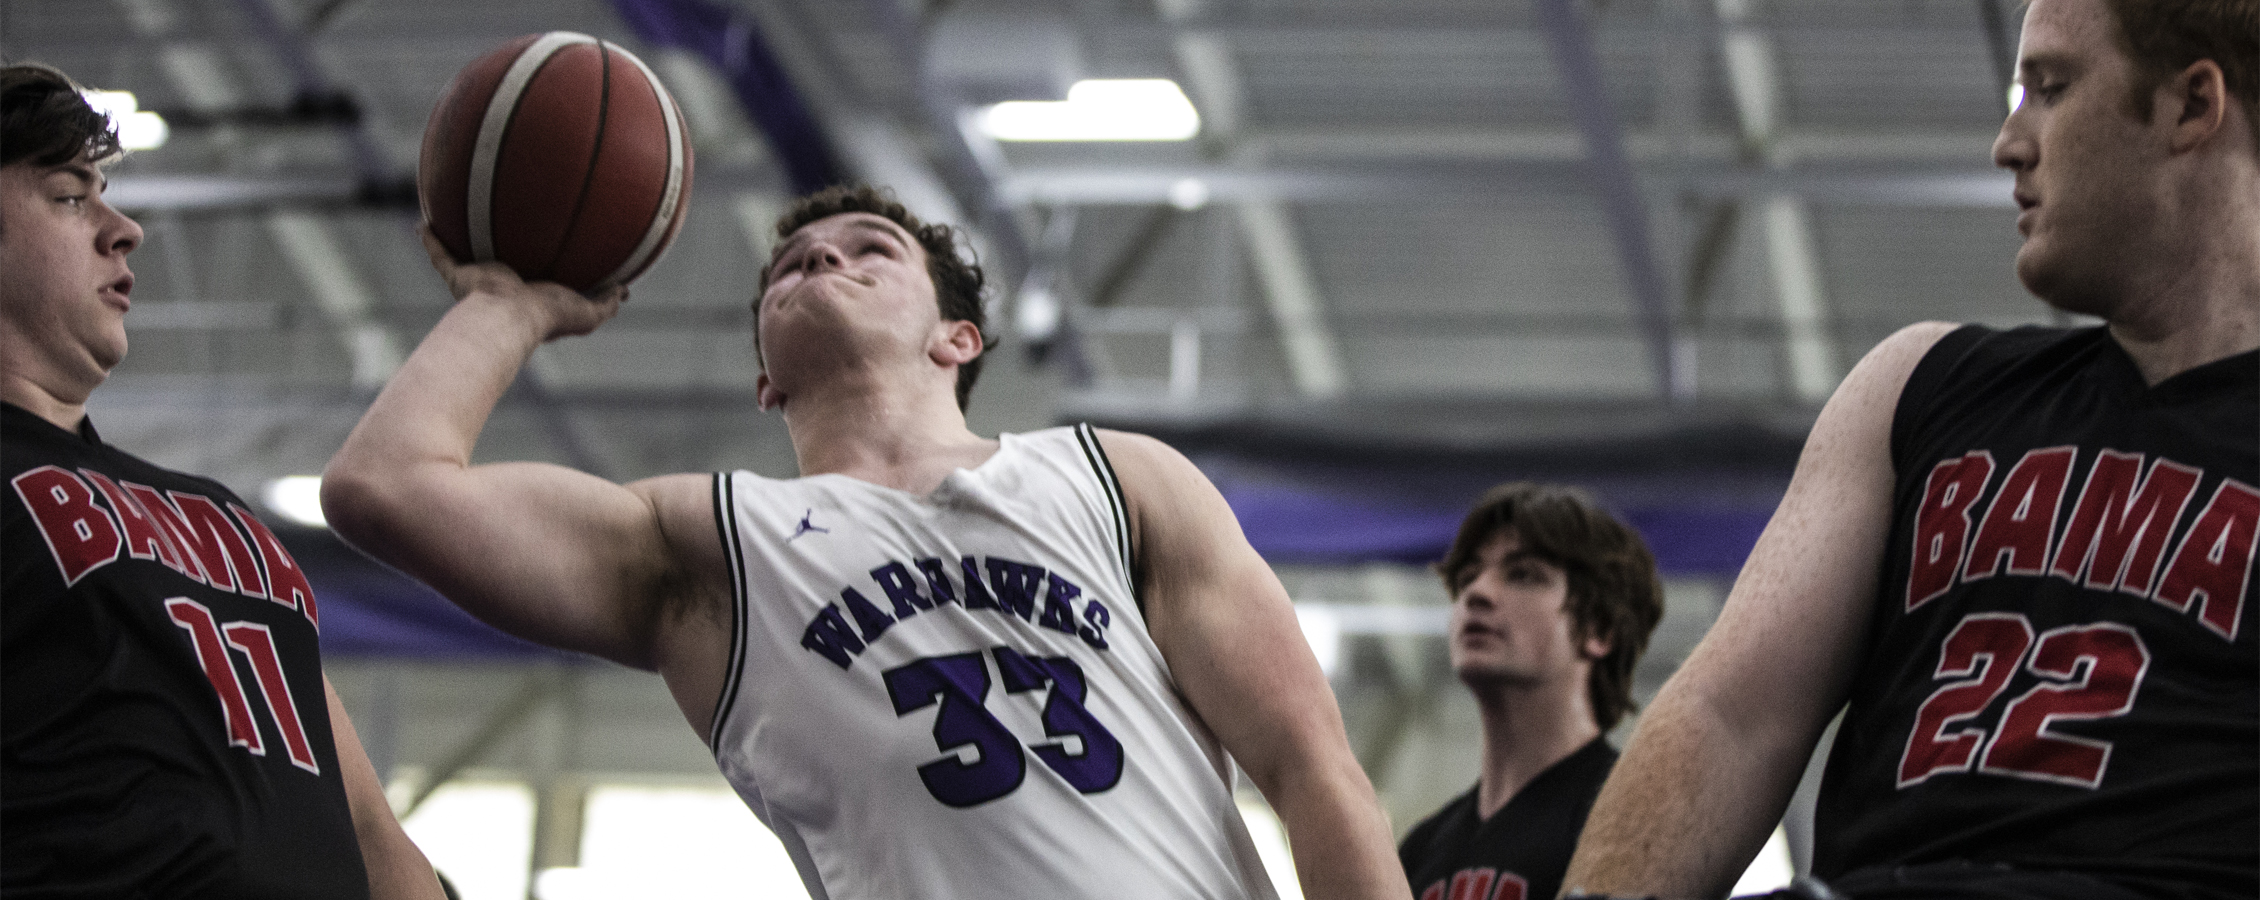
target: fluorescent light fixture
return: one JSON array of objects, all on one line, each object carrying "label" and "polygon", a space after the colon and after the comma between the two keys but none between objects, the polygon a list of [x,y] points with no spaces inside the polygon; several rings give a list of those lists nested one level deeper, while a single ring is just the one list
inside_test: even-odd
[{"label": "fluorescent light fixture", "polygon": [[1018,297],[1015,312],[1015,323],[1022,339],[1031,342],[1047,341],[1057,333],[1062,317],[1062,312],[1058,298],[1046,286],[1035,286],[1023,290]]},{"label": "fluorescent light fixture", "polygon": [[1341,619],[1331,606],[1297,603],[1294,608],[1301,629],[1323,672],[1331,677],[1337,669],[1341,655],[1343,630]]},{"label": "fluorescent light fixture", "polygon": [[121,144],[126,150],[142,150],[160,148],[169,137],[169,127],[160,115],[153,112],[139,111],[136,98],[131,92],[87,90],[81,93],[90,106],[110,119],[117,130]]},{"label": "fluorescent light fixture", "polygon": [[1194,211],[1206,205],[1212,193],[1205,182],[1197,178],[1181,178],[1172,184],[1168,193],[1170,204],[1181,211]]},{"label": "fluorescent light fixture", "polygon": [[999,141],[1180,141],[1192,138],[1199,130],[1199,115],[1176,82],[1166,79],[1111,79],[1079,81],[1070,88],[1066,101],[1010,101],[989,107],[981,113],[982,130]]},{"label": "fluorescent light fixture", "polygon": [[284,476],[269,482],[264,489],[263,499],[267,508],[295,523],[318,527],[326,527],[326,521],[321,508],[319,497],[321,479],[317,476]]}]

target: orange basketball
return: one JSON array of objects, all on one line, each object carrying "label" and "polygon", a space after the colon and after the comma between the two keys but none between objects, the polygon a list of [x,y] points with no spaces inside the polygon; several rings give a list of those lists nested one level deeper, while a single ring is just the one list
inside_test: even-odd
[{"label": "orange basketball", "polygon": [[688,132],[679,108],[648,65],[615,44],[582,34],[559,31],[520,37],[470,63],[455,76],[434,108],[424,133],[416,185],[425,222],[454,258],[466,262],[502,261],[528,281],[554,281],[588,294],[633,280],[661,255],[679,230],[687,207],[693,168]]}]

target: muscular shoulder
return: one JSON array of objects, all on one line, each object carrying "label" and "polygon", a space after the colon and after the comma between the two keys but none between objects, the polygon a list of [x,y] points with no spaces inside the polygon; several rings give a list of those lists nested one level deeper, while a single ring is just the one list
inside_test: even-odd
[{"label": "muscular shoulder", "polygon": [[1183,454],[1160,440],[1142,434],[1104,429],[1093,429],[1110,463],[1124,482],[1124,492],[1157,493],[1210,486],[1207,478]]},{"label": "muscular shoulder", "polygon": [[1111,460],[1119,466],[1127,462],[1145,464],[1164,459],[1184,461],[1184,457],[1173,448],[1159,440],[1144,434],[1101,428],[1092,428]]},{"label": "muscular shoulder", "polygon": [[1160,440],[1141,434],[1103,429],[1093,429],[1118,479],[1135,529],[1143,533],[1151,526],[1191,510],[1222,505],[1222,498],[1204,474],[1180,452]]},{"label": "muscular shoulder", "polygon": [[1159,440],[1140,434],[1096,429],[1102,447],[1119,480],[1129,522],[1136,565],[1148,576],[1189,576],[1204,572],[1227,556],[1227,548],[1246,548],[1245,538],[1229,505],[1208,478],[1183,454]]}]

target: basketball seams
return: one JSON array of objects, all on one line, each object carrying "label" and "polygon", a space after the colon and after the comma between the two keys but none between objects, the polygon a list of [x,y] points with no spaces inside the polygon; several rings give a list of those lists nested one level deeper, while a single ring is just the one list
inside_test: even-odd
[{"label": "basketball seams", "polygon": [[459,70],[434,107],[421,142],[417,178],[419,205],[426,222],[455,260],[471,260],[467,207],[472,153],[486,108],[512,60],[541,36],[536,33],[519,38]]},{"label": "basketball seams", "polygon": [[654,71],[637,56],[623,52],[623,56],[638,68],[657,99],[666,127],[668,142],[668,173],[660,201],[642,240],[622,265],[599,282],[592,290],[598,290],[633,279],[656,258],[679,222],[682,195],[687,169],[687,143],[686,126],[678,107]]},{"label": "basketball seams", "polygon": [[473,262],[488,262],[496,259],[492,228],[495,173],[502,145],[520,101],[540,69],[559,51],[569,46],[599,43],[594,37],[571,32],[551,32],[543,35],[518,55],[504,75],[490,99],[474,143],[466,202],[466,215]]},{"label": "basketball seams", "polygon": [[589,295],[640,277],[665,251],[684,224],[693,178],[693,149],[686,116],[651,66],[618,44],[575,32],[550,32],[517,38],[465,67],[443,95],[424,134],[417,188],[426,221],[454,258],[467,263],[504,262],[529,281],[556,281]]},{"label": "basketball seams", "polygon": [[[556,278],[561,260],[573,245],[581,224],[581,214],[587,207],[590,194],[600,172],[600,164],[609,136],[608,127],[611,113],[612,71],[614,48],[610,43],[597,40],[598,83],[595,130],[582,170],[582,182],[575,198],[566,215],[566,224],[549,261],[536,273],[521,273],[529,278],[547,280]],[[600,282],[591,291],[600,289],[605,285]]]}]

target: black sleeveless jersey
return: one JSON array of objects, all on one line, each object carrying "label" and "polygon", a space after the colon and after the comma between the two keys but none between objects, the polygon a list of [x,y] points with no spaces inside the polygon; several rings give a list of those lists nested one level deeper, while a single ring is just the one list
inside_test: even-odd
[{"label": "black sleeveless jersey", "polygon": [[164,470],[102,443],[89,424],[75,435],[15,406],[0,407],[0,450],[8,483],[0,495],[5,555],[0,558],[0,893],[11,898],[366,898],[368,888],[334,747],[317,644],[317,607],[303,572],[238,498],[214,481]]},{"label": "black sleeveless jersey", "polygon": [[1589,811],[1619,754],[1603,738],[1598,737],[1543,771],[1486,820],[1478,814],[1478,784],[1411,828],[1399,848],[1400,862],[1407,872],[1416,900],[1552,900],[1557,893]]},{"label": "black sleeveless jersey", "polygon": [[1817,808],[1815,872],[1825,879],[1860,867],[1954,860],[2083,872],[2158,896],[2251,898],[2260,894],[2260,657],[2255,638],[2255,545],[2260,516],[2260,355],[2249,351],[2146,386],[2134,363],[2104,329],[1962,328],[1942,339],[1915,368],[1898,404],[1893,425],[1894,511],[1872,619]]}]

